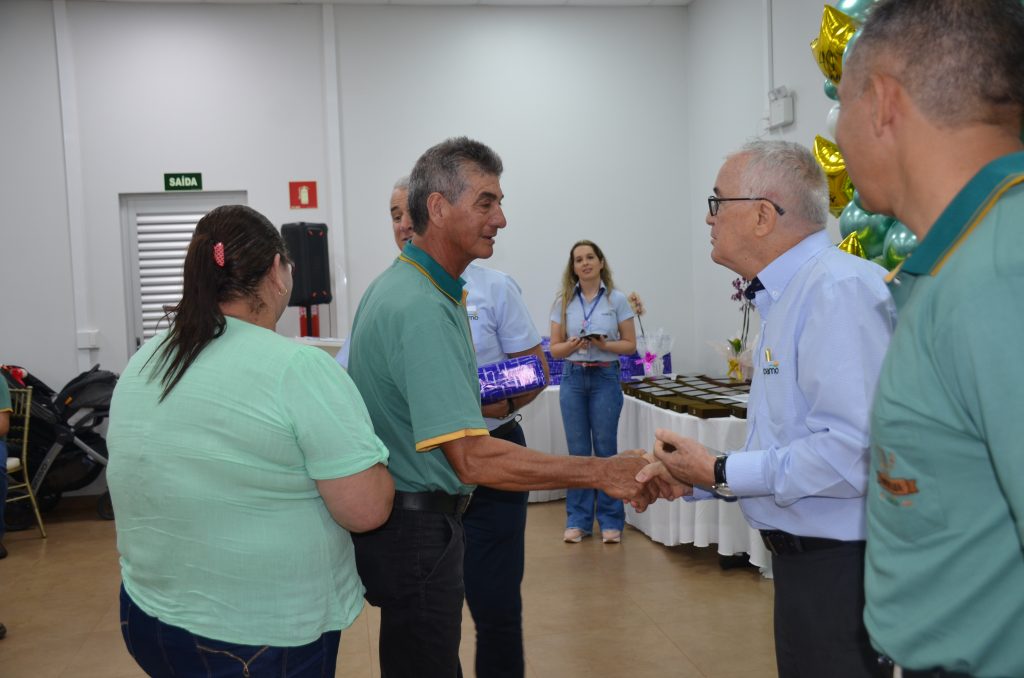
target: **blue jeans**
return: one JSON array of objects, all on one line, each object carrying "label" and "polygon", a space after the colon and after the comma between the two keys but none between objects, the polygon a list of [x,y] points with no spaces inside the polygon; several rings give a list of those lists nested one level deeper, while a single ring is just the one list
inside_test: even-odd
[{"label": "blue jeans", "polygon": [[[615,362],[607,367],[583,367],[567,360],[563,367],[559,398],[563,423],[570,455],[608,457],[617,455],[617,430],[623,399],[619,377],[619,363]],[[624,525],[624,507],[622,501],[611,497],[602,491],[591,489],[568,489],[567,494],[567,528],[580,528],[587,534],[591,533],[595,514],[601,530],[622,530]]]},{"label": "blue jeans", "polygon": [[[8,476],[5,470],[0,472],[0,541],[5,535],[6,530],[5,521],[5,509],[8,490]],[[6,444],[0,439],[0,451],[6,454],[7,450]]]},{"label": "blue jeans", "polygon": [[290,647],[241,645],[197,636],[182,628],[166,624],[144,612],[135,604],[122,585],[120,592],[120,614],[122,634],[128,651],[147,675],[156,678],[265,678],[275,677],[298,678],[334,678],[341,631],[326,632],[317,640],[304,646]]},{"label": "blue jeans", "polygon": [[[476,648],[475,669],[477,678],[522,678],[525,672],[523,644],[521,584],[524,574],[525,541],[524,537],[527,515],[528,492],[505,491],[479,486],[474,492],[472,500],[463,518],[466,540],[464,563],[465,596],[476,627]],[[494,431],[491,435],[523,446],[527,443],[522,429],[517,423],[506,432]]]}]

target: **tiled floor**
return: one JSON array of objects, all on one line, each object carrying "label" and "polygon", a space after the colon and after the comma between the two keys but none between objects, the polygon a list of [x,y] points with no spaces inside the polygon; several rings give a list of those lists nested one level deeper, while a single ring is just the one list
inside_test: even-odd
[{"label": "tiled floor", "polygon": [[[621,545],[605,545],[591,538],[575,546],[560,542],[564,516],[564,502],[531,505],[528,522],[524,628],[528,678],[766,678],[775,676],[771,622],[772,584],[752,569],[721,571],[714,550],[685,546],[665,548],[628,527]],[[4,678],[123,678],[143,676],[124,649],[119,630],[117,595],[119,580],[113,523],[96,519],[93,502],[66,498],[47,520],[49,539],[41,540],[36,531],[10,533],[4,541],[11,555],[0,563],[0,619],[8,628],[8,637],[0,642],[0,675]],[[337,677],[379,678],[376,643],[380,614],[368,606],[353,626],[343,633]],[[464,616],[463,665],[467,678],[472,677],[473,629],[467,612]]]}]

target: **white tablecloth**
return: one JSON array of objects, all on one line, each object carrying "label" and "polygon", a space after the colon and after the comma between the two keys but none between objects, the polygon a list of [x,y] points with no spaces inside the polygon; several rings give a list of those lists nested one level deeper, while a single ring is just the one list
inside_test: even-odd
[{"label": "white tablecloth", "polygon": [[[757,532],[746,523],[737,503],[710,500],[695,502],[658,500],[642,514],[626,506],[626,521],[656,541],[671,546],[689,542],[701,548],[716,543],[720,554],[729,555],[744,552],[750,554],[751,563],[761,568],[763,572],[770,573],[771,559]],[[620,417],[618,437],[619,450],[652,448],[655,428],[666,428],[695,439],[714,450],[734,450],[743,448],[746,436],[746,420],[730,418],[703,419],[662,409],[627,396]],[[522,423],[529,447],[557,454],[568,454],[558,399],[558,386],[548,388],[524,410]],[[547,501],[565,496],[565,490],[530,492],[530,501]]]}]

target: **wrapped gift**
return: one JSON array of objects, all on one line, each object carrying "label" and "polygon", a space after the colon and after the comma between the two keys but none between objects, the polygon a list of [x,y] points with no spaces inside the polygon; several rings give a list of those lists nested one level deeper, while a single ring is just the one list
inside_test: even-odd
[{"label": "wrapped gift", "polygon": [[670,372],[671,362],[670,358],[666,367],[664,359],[670,352],[673,341],[672,336],[660,328],[654,334],[637,336],[637,351],[640,357],[642,369],[645,376],[652,376],[664,374]]},{"label": "wrapped gift", "polygon": [[481,401],[485,404],[512,398],[537,389],[542,388],[546,385],[544,373],[540,359],[532,354],[485,365],[478,367]]}]

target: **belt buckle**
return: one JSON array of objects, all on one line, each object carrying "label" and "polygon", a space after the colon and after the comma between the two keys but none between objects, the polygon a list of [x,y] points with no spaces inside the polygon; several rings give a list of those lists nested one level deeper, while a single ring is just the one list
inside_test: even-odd
[{"label": "belt buckle", "polygon": [[459,495],[456,504],[456,515],[461,515],[465,513],[469,506],[472,498],[472,493],[469,494]]}]

